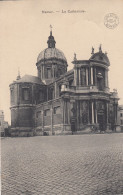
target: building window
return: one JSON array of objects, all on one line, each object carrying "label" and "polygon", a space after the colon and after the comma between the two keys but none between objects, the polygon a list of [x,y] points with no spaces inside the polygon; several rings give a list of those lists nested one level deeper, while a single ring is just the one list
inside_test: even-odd
[{"label": "building window", "polygon": [[54,96],[54,89],[53,88],[49,88],[48,93],[48,100],[52,100],[54,98],[53,94]]},{"label": "building window", "polygon": [[11,102],[14,102],[14,91],[15,90],[11,89]]},{"label": "building window", "polygon": [[60,68],[58,71],[58,75],[61,76],[62,74],[62,70]]},{"label": "building window", "polygon": [[47,68],[47,78],[49,78],[50,80],[51,76],[51,69],[49,68]]},{"label": "building window", "polygon": [[28,99],[29,101],[29,88],[24,88],[23,91],[23,99],[27,101]]},{"label": "building window", "polygon": [[39,100],[41,103],[44,99],[44,95],[43,91],[39,91]]},{"label": "building window", "polygon": [[85,68],[82,68],[81,71],[81,82],[82,86],[85,86],[86,84],[86,75]]},{"label": "building window", "polygon": [[36,117],[39,118],[40,118],[41,114],[41,111],[39,111],[36,113]]},{"label": "building window", "polygon": [[121,125],[123,125],[123,120],[121,120]]},{"label": "building window", "polygon": [[73,84],[73,79],[69,81],[69,86],[72,86]]},{"label": "building window", "polygon": [[120,113],[120,117],[122,117],[123,115],[122,113]]},{"label": "building window", "polygon": [[61,112],[60,113],[61,109],[60,111],[60,106],[56,106],[58,107],[54,107],[53,113],[56,114],[60,114]]},{"label": "building window", "polygon": [[50,109],[46,109],[48,110],[44,110],[44,116],[50,116]]}]

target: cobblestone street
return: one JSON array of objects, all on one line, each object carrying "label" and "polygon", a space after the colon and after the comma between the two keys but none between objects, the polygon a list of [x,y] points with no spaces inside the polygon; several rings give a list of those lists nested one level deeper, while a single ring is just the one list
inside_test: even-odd
[{"label": "cobblestone street", "polygon": [[123,133],[117,134],[103,134],[64,136],[26,137],[28,138],[3,138],[1,142],[2,148],[2,195],[23,195],[21,194],[30,195],[88,195],[117,195],[123,194]]}]

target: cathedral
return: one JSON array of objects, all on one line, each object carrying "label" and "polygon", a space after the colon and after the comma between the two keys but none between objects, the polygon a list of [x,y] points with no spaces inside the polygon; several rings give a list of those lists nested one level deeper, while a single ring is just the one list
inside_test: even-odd
[{"label": "cathedral", "polygon": [[38,54],[36,65],[37,69],[37,76],[26,75],[21,78],[19,74],[16,80],[10,86],[11,108],[10,106],[11,114],[11,136],[24,136],[47,135],[59,135],[74,134],[88,132],[106,131],[110,130],[115,131],[117,126],[117,114],[118,100],[117,91],[110,92],[108,78],[108,74],[110,63],[106,53],[103,52],[100,44],[99,51],[95,53],[93,46],[90,59],[86,60],[78,60],[75,53],[74,55],[73,64],[73,70],[67,71],[68,66],[66,57],[62,51],[56,48],[56,42],[51,30],[47,41],[48,47]]}]

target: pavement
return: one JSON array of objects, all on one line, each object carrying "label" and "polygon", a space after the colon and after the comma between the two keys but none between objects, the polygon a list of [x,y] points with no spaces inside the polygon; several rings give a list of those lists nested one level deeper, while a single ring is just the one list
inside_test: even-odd
[{"label": "pavement", "polygon": [[2,167],[1,180],[2,178],[2,195],[119,195],[123,194],[123,133],[119,133],[117,134],[103,134],[81,135],[55,136],[44,136],[20,138],[5,138],[1,139]]}]

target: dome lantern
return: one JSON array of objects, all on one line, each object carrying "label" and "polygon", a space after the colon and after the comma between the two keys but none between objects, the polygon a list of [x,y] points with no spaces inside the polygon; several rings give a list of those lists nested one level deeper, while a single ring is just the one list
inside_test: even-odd
[{"label": "dome lantern", "polygon": [[48,38],[47,45],[48,43],[48,48],[55,48],[55,45],[56,41],[55,41],[53,36],[52,35],[52,26],[50,24],[51,31],[50,32],[50,36]]}]

